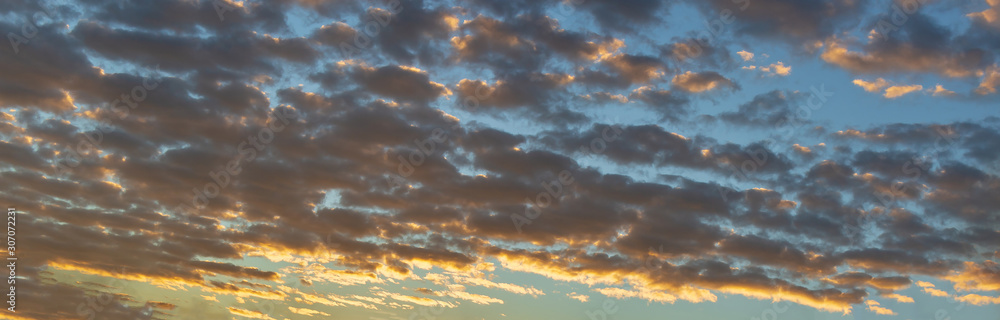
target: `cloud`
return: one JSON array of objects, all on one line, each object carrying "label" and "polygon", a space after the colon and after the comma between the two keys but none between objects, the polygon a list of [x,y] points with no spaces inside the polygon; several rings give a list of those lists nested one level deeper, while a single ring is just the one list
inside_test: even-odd
[{"label": "cloud", "polygon": [[989,25],[996,28],[1000,28],[1000,3],[995,0],[987,0],[988,8],[982,11],[970,13],[965,15],[974,21],[982,24]]},{"label": "cloud", "polygon": [[742,69],[747,70],[759,70],[769,75],[776,75],[785,76],[790,75],[791,71],[791,67],[784,65],[781,61],[767,66],[753,66],[755,65],[741,67]]},{"label": "cloud", "polygon": [[862,87],[865,91],[870,92],[878,92],[889,86],[889,83],[885,79],[879,78],[871,82],[860,79],[856,79],[852,82],[856,85]]},{"label": "cloud", "polygon": [[980,306],[985,305],[996,304],[1000,304],[1000,297],[995,297],[985,296],[977,294],[966,294],[955,298],[957,301],[974,305]]},{"label": "cloud", "polygon": [[850,51],[848,41],[835,37],[826,38],[821,44],[822,49],[821,58],[827,62],[859,74],[874,74],[890,72],[925,73],[932,73],[954,78],[959,78],[975,76],[986,68],[993,58],[985,49],[962,40],[962,36],[953,35],[949,29],[940,25],[922,13],[918,12],[909,16],[906,22],[899,26],[900,30],[882,36],[882,40],[873,40],[863,45],[861,51]]},{"label": "cloud", "polygon": [[358,66],[352,70],[351,75],[358,83],[374,93],[384,95],[392,98],[422,102],[427,102],[442,96],[452,95],[452,91],[442,84],[431,81],[427,72],[414,67],[404,66],[385,66],[376,68],[365,66]]},{"label": "cloud", "polygon": [[589,296],[581,294],[577,294],[576,292],[570,292],[572,293],[567,293],[566,296],[579,301],[583,303],[585,303],[589,300]]},{"label": "cloud", "polygon": [[238,35],[228,36],[216,36],[204,39],[199,37],[163,34],[146,31],[115,29],[90,21],[82,21],[72,30],[71,35],[81,41],[89,48],[104,56],[115,59],[123,59],[151,67],[156,66],[168,70],[227,70],[240,72],[257,71],[274,71],[276,59],[299,63],[311,63],[319,57],[319,52],[311,46],[305,38],[292,38],[284,39],[245,31]]},{"label": "cloud", "polygon": [[[34,320],[66,317],[105,292],[102,318],[183,317],[191,310],[204,310],[204,317],[281,318],[255,310],[249,305],[272,303],[300,316],[327,316],[338,310],[357,315],[427,308],[510,307],[509,294],[589,302],[592,294],[662,303],[728,303],[729,296],[796,303],[822,311],[845,313],[866,309],[879,314],[896,314],[872,299],[915,300],[899,293],[914,284],[925,292],[979,305],[996,304],[996,252],[1000,252],[995,209],[1000,206],[995,164],[1000,158],[1000,130],[994,117],[952,123],[918,114],[904,124],[849,117],[798,119],[809,92],[756,86],[747,97],[728,75],[762,48],[731,49],[735,37],[788,43],[805,64],[814,58],[851,72],[856,86],[892,98],[919,91],[939,96],[982,94],[948,103],[978,103],[994,95],[997,81],[990,10],[972,13],[970,30],[958,33],[921,13],[880,42],[859,43],[842,33],[869,19],[870,2],[765,1],[744,7],[731,1],[698,2],[695,7],[715,18],[726,8],[733,14],[726,33],[708,40],[696,33],[648,37],[644,30],[663,30],[662,16],[677,3],[658,1],[586,1],[559,13],[563,1],[471,1],[457,6],[401,0],[402,11],[390,14],[386,3],[286,0],[236,4],[220,18],[211,2],[169,1],[121,6],[114,1],[88,1],[75,6],[55,6],[53,22],[40,24],[28,43],[0,48],[0,123],[0,180],[0,199],[19,210],[19,249],[33,254],[19,268],[18,289],[24,301],[63,301],[57,305],[25,304],[17,316]],[[352,59],[341,56],[340,44],[352,44],[364,34],[372,44]],[[16,1],[0,10],[16,18],[34,12],[25,1]],[[900,84],[885,79],[911,75],[950,87]],[[766,130],[793,120],[803,130],[786,136]],[[788,76],[792,67],[778,62],[751,68]],[[200,292],[191,299],[163,300],[161,292]],[[0,21],[3,34],[22,33],[22,25]],[[549,280],[574,288],[550,291]],[[545,281],[523,283],[512,272]],[[954,293],[932,284],[953,282]],[[297,113],[285,123],[275,115]]]},{"label": "cloud", "polygon": [[341,22],[336,22],[322,26],[313,33],[310,38],[322,44],[329,46],[340,46],[341,44],[356,45],[355,41],[355,37],[358,36],[357,31],[345,23]]},{"label": "cloud", "polygon": [[719,88],[726,88],[738,90],[739,86],[734,83],[730,80],[715,72],[708,71],[696,73],[689,71],[682,74],[675,75],[671,81],[673,87],[689,92],[698,93],[708,91]]},{"label": "cloud", "polygon": [[465,289],[464,288],[456,290],[447,292],[447,295],[455,298],[469,301],[478,304],[482,305],[497,304],[502,304],[505,302],[503,300],[495,298],[480,294],[469,293],[461,290]]},{"label": "cloud", "polygon": [[[381,48],[380,52],[402,63],[413,64],[415,60],[425,64],[435,64],[440,62],[444,51],[430,44],[449,39],[450,33],[458,28],[459,18],[445,6],[431,7],[422,0],[402,0],[398,2],[383,2],[384,8],[370,8],[360,17],[359,21],[367,21],[374,20],[382,26],[376,34],[372,35],[373,41]],[[376,17],[386,17],[381,22]],[[366,22],[365,28],[369,28],[370,24]]]},{"label": "cloud", "polygon": [[693,38],[689,37],[678,39],[673,42],[660,47],[660,56],[680,64],[692,64],[700,67],[717,69],[730,67],[734,61],[730,53],[724,44],[710,42],[700,38]]},{"label": "cloud", "polygon": [[767,67],[762,67],[760,71],[767,72],[771,72],[774,74],[782,76],[786,76],[790,74],[792,68],[789,66],[785,66],[780,60],[779,62],[772,64]]},{"label": "cloud", "polygon": [[628,80],[631,83],[645,83],[657,78],[664,74],[660,70],[662,66],[658,59],[646,56],[636,56],[623,54],[610,57],[604,61],[621,76]]},{"label": "cloud", "polygon": [[631,0],[625,1],[603,0],[581,2],[581,6],[589,10],[593,17],[602,27],[624,31],[634,30],[638,27],[647,24],[658,21],[661,14],[665,8],[666,3],[661,1],[653,0]]},{"label": "cloud", "polygon": [[901,303],[914,303],[914,299],[910,297],[897,294],[884,294],[883,297],[893,299]]},{"label": "cloud", "polygon": [[470,111],[496,115],[505,111],[513,111],[522,112],[553,123],[575,123],[583,121],[586,117],[577,112],[556,106],[550,102],[564,95],[567,86],[577,80],[574,76],[566,74],[518,74],[495,80],[493,85],[481,80],[461,79],[455,87],[457,97],[463,107]]},{"label": "cloud", "polygon": [[1000,290],[1000,264],[989,260],[980,263],[969,261],[965,262],[963,270],[956,272],[945,278],[955,283],[955,289],[961,291],[996,291]]},{"label": "cloud", "polygon": [[792,125],[799,121],[798,117],[795,112],[805,100],[808,95],[798,92],[787,92],[776,90],[766,93],[759,94],[749,101],[738,106],[738,110],[721,113],[718,118],[730,123],[751,126],[755,126],[771,128],[775,128],[787,125]]},{"label": "cloud", "polygon": [[641,102],[662,116],[667,119],[679,119],[688,114],[691,110],[688,110],[689,102],[689,98],[670,90],[659,89],[649,86],[642,86],[632,91],[629,95],[629,99],[637,102]]},{"label": "cloud", "polygon": [[454,55],[454,59],[496,66],[498,70],[507,70],[502,74],[536,72],[544,65],[556,57],[565,57],[569,62],[583,64],[608,58],[624,47],[624,42],[611,36],[599,36],[592,33],[576,32],[560,28],[558,21],[545,16],[529,15],[522,15],[506,20],[480,15],[473,19],[464,21],[460,28],[463,34],[451,37],[450,42]]},{"label": "cloud", "polygon": [[881,315],[897,315],[897,313],[889,309],[880,306],[879,302],[872,300],[866,300],[865,302],[867,306],[868,310],[870,310],[875,313]]},{"label": "cloud", "polygon": [[1000,68],[994,67],[987,70],[981,82],[978,87],[974,91],[975,93],[981,95],[987,95],[996,93],[996,89],[1000,84]]},{"label": "cloud", "polygon": [[[836,284],[851,286],[866,285],[884,292],[890,292],[907,288],[911,283],[911,279],[904,277],[876,277],[863,273],[853,272],[849,272],[836,275],[826,280]],[[883,295],[888,297],[888,295]]]},{"label": "cloud", "polygon": [[549,17],[536,17],[522,16],[517,20],[518,28],[522,33],[529,34],[543,44],[569,59],[579,61],[594,61],[608,58],[624,47],[624,41],[611,37],[600,37],[593,34],[572,31],[560,28],[559,22]]},{"label": "cloud", "polygon": [[252,319],[271,320],[275,319],[262,312],[244,309],[233,307],[229,307],[228,310],[234,315]]},{"label": "cloud", "polygon": [[288,306],[289,311],[293,313],[302,315],[311,316],[315,316],[319,315],[324,316],[331,316],[327,313],[323,312],[306,308],[297,308],[290,306]]},{"label": "cloud", "polygon": [[[853,83],[868,92],[875,92],[884,91],[883,95],[885,98],[894,99],[913,92],[917,92],[923,90],[923,85],[895,85],[888,81],[882,78],[878,78],[873,81],[866,81],[862,79],[855,79]],[[938,84],[935,89],[927,91],[934,96],[948,96],[955,95],[954,91],[946,90]]]},{"label": "cloud", "polygon": [[[170,30],[180,32],[195,32],[199,27],[214,31],[227,32],[243,29],[260,28],[271,31],[275,31],[288,26],[284,16],[275,13],[284,10],[285,5],[280,2],[272,3],[242,3],[230,1],[219,2],[215,3],[168,0],[152,3],[136,4],[125,6],[108,2],[103,4],[94,16],[101,21],[119,23],[136,28],[152,30]],[[346,10],[350,6],[344,6]]]},{"label": "cloud", "polygon": [[947,97],[954,96],[957,94],[955,92],[944,88],[941,84],[937,84],[934,89],[929,91],[932,95],[933,96],[943,96]]},{"label": "cloud", "polygon": [[949,295],[947,292],[937,289],[936,289],[934,284],[927,282],[921,281],[917,281],[916,284],[922,288],[922,291],[936,297],[945,297]]},{"label": "cloud", "polygon": [[535,296],[544,295],[543,291],[530,287],[525,287],[509,283],[497,283],[484,278],[472,277],[461,277],[456,279],[458,282],[470,285],[482,286],[482,287],[499,289],[513,293],[525,295],[530,295]]},{"label": "cloud", "polygon": [[885,92],[884,97],[891,99],[899,97],[905,95],[909,93],[918,91],[923,89],[923,85],[905,85],[901,86],[891,86],[886,88]]},{"label": "cloud", "polygon": [[638,298],[650,301],[665,303],[672,303],[677,300],[676,296],[666,293],[649,290],[641,291],[628,290],[620,288],[615,288],[598,288],[593,290],[606,296],[620,299],[629,298]]}]

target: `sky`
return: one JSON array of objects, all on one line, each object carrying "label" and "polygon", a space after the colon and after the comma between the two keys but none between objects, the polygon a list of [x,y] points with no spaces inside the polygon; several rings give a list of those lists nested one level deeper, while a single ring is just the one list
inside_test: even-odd
[{"label": "sky", "polygon": [[428,319],[608,320],[613,319],[1000,319],[1000,0],[381,0],[359,1],[321,0],[5,0],[0,11],[0,145],[0,198],[8,210],[8,256],[16,258],[1,319],[82,319]]}]

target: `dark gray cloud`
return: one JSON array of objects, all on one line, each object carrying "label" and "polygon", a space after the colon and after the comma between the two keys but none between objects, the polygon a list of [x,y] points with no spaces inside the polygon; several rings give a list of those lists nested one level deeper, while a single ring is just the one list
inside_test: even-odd
[{"label": "dark gray cloud", "polygon": [[804,101],[808,94],[796,92],[785,92],[777,90],[755,96],[752,100],[739,106],[738,110],[729,112],[722,113],[718,117],[724,121],[735,124],[767,128],[779,128],[783,126],[794,125],[798,121],[799,117],[796,113]]}]

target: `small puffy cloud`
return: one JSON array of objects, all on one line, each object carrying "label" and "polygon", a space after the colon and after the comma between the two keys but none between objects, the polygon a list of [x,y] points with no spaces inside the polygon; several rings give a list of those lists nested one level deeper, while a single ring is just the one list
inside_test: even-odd
[{"label": "small puffy cloud", "polygon": [[573,299],[577,300],[581,302],[585,302],[589,301],[589,296],[581,294],[577,294],[576,292],[572,292],[567,294],[567,296]]},{"label": "small puffy cloud", "polygon": [[742,50],[737,52],[737,53],[744,61],[748,61],[753,59],[754,58],[754,54],[752,52],[744,51],[746,50]]},{"label": "small puffy cloud", "polygon": [[923,89],[923,85],[904,85],[900,86],[892,86],[886,89],[884,96],[885,97],[890,99],[899,97],[907,94],[913,92],[918,91]]},{"label": "small puffy cloud", "polygon": [[767,67],[761,69],[762,71],[767,72],[771,72],[778,75],[785,76],[790,75],[792,67],[786,66],[780,60],[779,62],[772,64]]},{"label": "small puffy cloud", "polygon": [[939,85],[936,85],[934,89],[930,89],[929,92],[930,93],[934,96],[953,96],[957,94],[955,92],[951,90],[945,89],[942,85],[938,84]]},{"label": "small puffy cloud", "polygon": [[994,67],[986,72],[984,77],[979,86],[974,91],[976,94],[983,95],[993,94],[997,92],[997,87],[1000,86],[1000,68]]},{"label": "small puffy cloud", "polygon": [[742,69],[751,70],[759,70],[770,75],[776,75],[785,76],[790,75],[792,67],[788,66],[785,66],[784,63],[780,61],[766,66],[746,66]]},{"label": "small puffy cloud", "polygon": [[870,92],[878,92],[882,90],[890,84],[884,78],[879,78],[874,81],[869,82],[861,79],[856,79],[852,82],[856,85],[862,87],[865,91]]},{"label": "small puffy cloud", "polygon": [[451,297],[458,299],[466,300],[476,304],[484,305],[495,304],[504,304],[504,301],[500,299],[480,294],[471,293],[464,291],[465,287],[461,285],[453,285],[455,284],[447,286],[449,290],[446,294]]},{"label": "small puffy cloud", "polygon": [[942,290],[937,289],[932,287],[924,287],[923,290],[924,292],[936,297],[944,297],[948,296],[948,293]]},{"label": "small puffy cloud", "polygon": [[773,75],[786,76],[790,75],[792,67],[788,66],[785,66],[784,63],[780,61],[766,66],[757,66],[751,65],[742,67],[742,69],[747,70],[759,70],[769,75]]},{"label": "small puffy cloud", "polygon": [[914,299],[912,297],[904,296],[899,294],[891,293],[892,294],[887,294],[881,295],[886,298],[893,299],[901,303],[914,303]]},{"label": "small puffy cloud", "polygon": [[[877,92],[885,90],[883,96],[890,99],[896,98],[916,91],[923,90],[923,85],[894,85],[890,82],[882,78],[878,78],[873,81],[866,81],[862,79],[855,79],[853,83],[868,92]],[[939,89],[944,90],[937,94],[946,95],[948,90],[941,88]]]},{"label": "small puffy cloud", "polygon": [[689,71],[685,73],[677,75],[672,79],[672,85],[677,88],[689,92],[702,92],[712,90],[717,88],[726,87],[733,89],[738,89],[739,87],[730,80],[715,72],[702,72],[696,73]]},{"label": "small puffy cloud", "polygon": [[956,296],[956,301],[970,304],[979,306],[991,304],[1000,304],[1000,297],[995,297],[985,296],[977,294],[969,294],[957,297]]},{"label": "small puffy cloud", "polygon": [[261,312],[257,311],[249,310],[233,307],[229,307],[228,310],[234,315],[252,319],[269,320],[275,320],[275,319]]},{"label": "small puffy cloud", "polygon": [[288,309],[293,313],[308,316],[314,316],[319,315],[326,316],[330,316],[330,314],[323,312],[306,308],[296,308],[288,305]]},{"label": "small puffy cloud", "polygon": [[602,288],[594,289],[594,291],[602,294],[608,297],[620,299],[629,298],[636,298],[664,303],[672,303],[677,300],[677,297],[668,293],[654,290],[629,290],[612,287],[607,288]]},{"label": "small puffy cloud", "polygon": [[880,306],[879,302],[872,300],[868,300],[864,302],[867,306],[868,310],[880,315],[898,315],[894,311]]},{"label": "small puffy cloud", "polygon": [[811,154],[812,150],[808,147],[802,146],[798,144],[794,144],[792,147],[795,152],[805,155]]},{"label": "small puffy cloud", "polygon": [[479,286],[507,291],[513,293],[517,294],[537,296],[540,295],[544,295],[544,292],[533,287],[526,287],[508,283],[497,283],[484,278],[472,277],[457,277],[456,280],[464,284]]}]

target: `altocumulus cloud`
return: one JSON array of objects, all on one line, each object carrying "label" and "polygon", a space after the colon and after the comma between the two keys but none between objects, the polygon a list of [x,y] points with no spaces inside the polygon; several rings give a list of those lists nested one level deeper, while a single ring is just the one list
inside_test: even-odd
[{"label": "altocumulus cloud", "polygon": [[[771,300],[794,303],[798,311],[925,317],[912,303],[946,301],[970,304],[963,315],[984,318],[1000,300],[1000,119],[996,111],[1000,33],[995,0],[939,12],[944,3],[925,1],[603,1],[450,1],[390,0],[368,1],[93,0],[89,1],[10,1],[0,9],[0,30],[8,41],[0,49],[0,197],[18,215],[17,311],[3,313],[10,319],[221,319],[226,318],[279,319],[458,316],[579,319],[608,304],[635,314],[692,314],[723,318],[743,318],[741,311],[677,303],[736,305],[734,295],[760,300],[758,314]],[[223,186],[195,210],[178,210],[192,203],[192,190],[214,183]],[[125,117],[111,107],[137,88],[149,89]],[[710,22],[711,32],[670,22],[676,14]],[[533,311],[535,300],[566,312],[553,316]],[[743,71],[742,59],[781,77]],[[244,142],[272,133],[250,156]],[[528,214],[529,224],[511,218]]]}]

